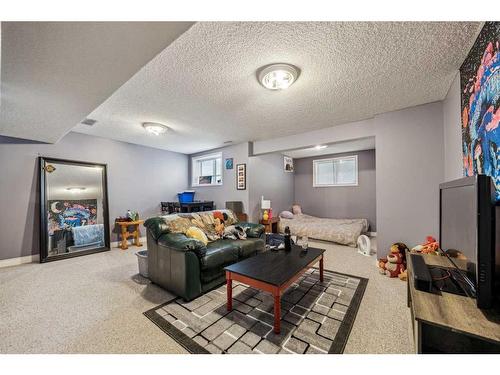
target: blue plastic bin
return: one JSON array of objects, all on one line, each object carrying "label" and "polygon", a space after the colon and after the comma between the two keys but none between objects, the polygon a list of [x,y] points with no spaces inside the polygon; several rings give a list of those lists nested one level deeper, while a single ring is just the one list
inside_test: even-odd
[{"label": "blue plastic bin", "polygon": [[195,191],[183,191],[185,192],[178,193],[178,198],[180,203],[186,203],[193,202],[195,193]]}]

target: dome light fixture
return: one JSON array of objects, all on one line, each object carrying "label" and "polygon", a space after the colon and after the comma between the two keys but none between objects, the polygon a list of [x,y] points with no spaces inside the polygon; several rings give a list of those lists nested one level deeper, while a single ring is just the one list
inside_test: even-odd
[{"label": "dome light fixture", "polygon": [[169,129],[167,126],[159,123],[149,122],[144,122],[142,125],[146,131],[157,136],[166,133]]},{"label": "dome light fixture", "polygon": [[299,75],[299,69],[293,65],[282,63],[277,64],[272,64],[261,68],[258,73],[258,78],[262,85],[266,88],[272,90],[282,90],[286,89],[292,85],[297,79]]},{"label": "dome light fixture", "polygon": [[328,147],[325,145],[317,145],[314,147],[316,150],[319,150],[323,149]]}]

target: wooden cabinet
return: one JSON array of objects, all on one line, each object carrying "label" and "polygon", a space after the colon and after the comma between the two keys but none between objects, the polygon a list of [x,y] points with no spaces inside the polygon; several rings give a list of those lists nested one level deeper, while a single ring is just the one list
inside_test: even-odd
[{"label": "wooden cabinet", "polygon": [[[477,308],[475,299],[464,296],[443,292],[431,293],[415,289],[413,282],[413,270],[410,257],[407,253],[408,279],[407,283],[408,293],[408,306],[411,311],[415,349],[417,353],[500,353],[500,312],[493,310],[482,310]],[[432,266],[450,267],[451,265],[446,257],[435,255],[419,255],[424,257],[426,264]]]}]

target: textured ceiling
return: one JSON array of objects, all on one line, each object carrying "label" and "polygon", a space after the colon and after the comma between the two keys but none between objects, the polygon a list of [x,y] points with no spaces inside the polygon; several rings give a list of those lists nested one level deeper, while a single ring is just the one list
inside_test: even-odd
[{"label": "textured ceiling", "polygon": [[[480,23],[434,22],[343,22],[326,23],[264,22],[248,23],[198,22],[144,67],[88,116],[99,121],[92,127],[77,125],[75,131],[186,153],[191,153],[220,146],[226,141],[240,142],[289,135],[372,117],[376,114],[435,101],[443,99],[479,28]],[[285,91],[268,91],[257,82],[256,71],[260,66],[277,62],[287,62],[301,68],[301,75],[295,84]],[[157,137],[146,134],[139,124],[145,121],[163,122],[172,128],[172,133]]]},{"label": "textured ceiling", "polygon": [[1,65],[1,82],[0,135],[53,143],[57,141],[67,133],[91,111],[103,102],[142,67],[191,26],[191,22],[2,22]]},{"label": "textured ceiling", "polygon": [[319,150],[314,147],[293,150],[282,152],[286,155],[295,159],[316,156],[333,154],[337,154],[349,152],[353,152],[365,150],[375,149],[375,137],[368,137],[370,138],[365,138],[348,141],[332,143],[333,144],[325,144],[322,146],[328,146]]}]

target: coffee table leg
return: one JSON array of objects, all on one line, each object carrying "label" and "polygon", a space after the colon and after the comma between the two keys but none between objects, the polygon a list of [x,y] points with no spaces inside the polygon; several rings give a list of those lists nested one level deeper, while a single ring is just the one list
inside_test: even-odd
[{"label": "coffee table leg", "polygon": [[280,317],[281,309],[281,297],[279,292],[279,288],[273,293],[274,297],[274,332],[277,334],[281,333],[280,332],[280,325],[281,315]]},{"label": "coffee table leg", "polygon": [[320,271],[320,282],[323,282],[324,280],[324,267],[323,254],[320,259],[319,265]]},{"label": "coffee table leg", "polygon": [[227,289],[227,311],[232,311],[232,284],[231,273],[227,271],[226,270]]}]

